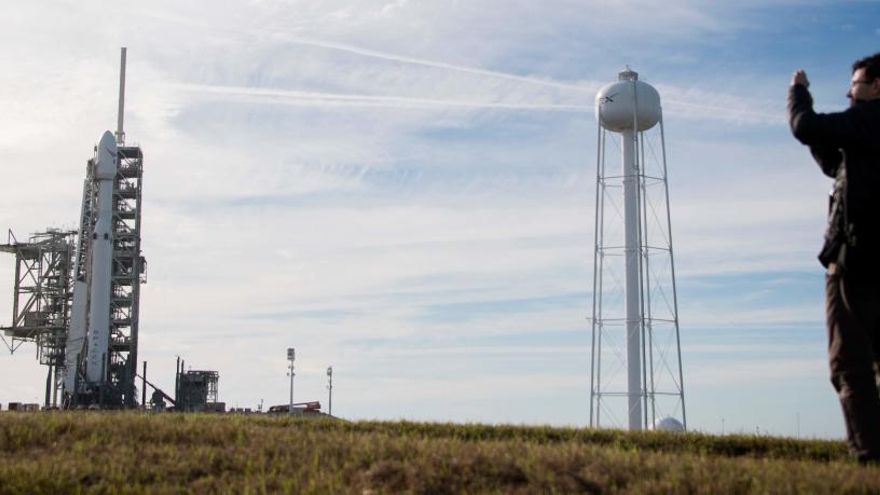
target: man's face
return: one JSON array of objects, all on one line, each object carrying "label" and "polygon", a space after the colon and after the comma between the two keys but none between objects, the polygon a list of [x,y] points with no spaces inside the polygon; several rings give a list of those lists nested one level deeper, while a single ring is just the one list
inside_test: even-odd
[{"label": "man's face", "polygon": [[850,99],[852,104],[858,101],[867,101],[876,99],[880,99],[880,78],[876,78],[872,80],[865,74],[866,68],[859,68],[854,72],[852,76],[850,88],[846,95]]}]

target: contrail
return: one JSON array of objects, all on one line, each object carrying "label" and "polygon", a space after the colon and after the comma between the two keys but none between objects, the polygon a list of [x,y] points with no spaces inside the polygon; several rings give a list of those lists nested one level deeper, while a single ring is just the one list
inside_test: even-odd
[{"label": "contrail", "polygon": [[[463,66],[414,57],[410,57],[374,50],[362,48],[347,44],[292,36],[276,32],[268,35],[272,39],[283,42],[346,52],[354,54],[378,59],[460,72],[563,89],[582,91],[596,91],[601,84],[597,82],[590,82],[583,85],[565,83],[533,77],[523,76],[496,71]],[[209,30],[221,30],[246,36],[255,37],[267,37],[267,33],[230,27],[212,25],[204,22],[199,22],[189,18],[167,14],[159,14],[152,12],[144,12],[145,16],[168,22]]]},{"label": "contrail", "polygon": [[391,61],[441,69],[508,80],[569,90],[595,92],[602,84],[594,81],[583,85],[572,84],[525,76],[521,76],[507,73],[489,70],[456,65],[424,59],[404,56],[337,43],[284,36],[278,36],[280,40],[291,43],[348,52],[354,54]]},{"label": "contrail", "polygon": [[[303,45],[342,51],[354,54],[391,61],[459,72],[568,90],[595,92],[606,83],[591,81],[580,85],[549,80],[451,64],[424,59],[404,56],[357,47],[345,44],[279,35],[277,39],[286,42]],[[714,117],[729,120],[740,120],[747,119],[755,121],[776,123],[782,119],[779,113],[769,113],[739,108],[731,108],[673,100],[664,100],[673,107],[685,107],[718,112]],[[550,109],[545,106],[529,107],[531,106],[515,106],[522,109]],[[495,108],[514,108],[510,106],[496,105]],[[552,105],[556,109],[568,106]],[[581,108],[592,109],[593,105]],[[462,106],[477,106],[475,105],[458,105]]]},{"label": "contrail", "polygon": [[773,113],[756,111],[745,108],[734,108],[688,102],[673,99],[663,100],[664,105],[668,104],[672,109],[673,114],[682,114],[686,116],[686,108],[714,112],[713,114],[701,114],[699,118],[709,118],[713,117],[726,120],[740,121],[747,120],[755,122],[777,124],[785,121],[783,110]]},{"label": "contrail", "polygon": [[[512,104],[492,102],[455,101],[415,98],[356,95],[333,95],[324,93],[280,92],[274,95],[251,93],[251,96],[273,97],[287,104],[314,105],[390,106],[402,108],[441,106],[522,110],[565,111],[577,112],[592,109],[594,105]],[[593,93],[606,83],[597,81],[589,81],[578,84],[561,82],[545,79],[458,65],[362,48],[347,44],[292,36],[282,32],[268,35],[280,42],[340,51],[378,59],[500,79],[560,89]],[[734,108],[670,99],[664,99],[672,113],[692,118],[704,118],[734,121],[746,121],[775,124],[783,120],[781,113],[750,110],[743,107]],[[260,33],[229,27],[220,27],[196,22],[191,19],[151,13],[147,14],[161,20],[212,30],[220,29],[242,35],[254,37],[266,37],[265,31]],[[213,90],[207,85],[198,90],[194,84],[188,90],[221,93],[242,97],[250,91],[263,92],[249,88],[239,88],[237,92],[228,87],[225,91]],[[703,110],[700,116],[689,115],[687,109]]]},{"label": "contrail", "polygon": [[[193,84],[173,84],[172,88],[188,92],[216,95],[236,100],[260,104],[278,104],[298,106],[338,106],[400,108],[440,108],[491,109],[504,110],[582,113],[591,114],[595,106],[590,104],[518,103],[490,101],[458,100],[387,96],[341,94],[335,93],[299,91],[231,86],[224,86]],[[672,99],[664,101],[666,113],[682,116],[686,118],[711,118],[739,122],[744,121],[775,124],[784,119],[777,114],[741,109],[704,105]],[[710,110],[711,114],[690,115],[687,109]]]},{"label": "contrail", "polygon": [[534,111],[565,112],[591,112],[593,105],[556,104],[548,103],[513,103],[464,100],[449,100],[403,97],[325,93],[228,86],[199,85],[195,84],[176,84],[171,87],[184,91],[219,95],[245,99],[252,102],[260,102],[307,106],[319,105],[395,107],[400,108],[415,108],[448,107]]}]

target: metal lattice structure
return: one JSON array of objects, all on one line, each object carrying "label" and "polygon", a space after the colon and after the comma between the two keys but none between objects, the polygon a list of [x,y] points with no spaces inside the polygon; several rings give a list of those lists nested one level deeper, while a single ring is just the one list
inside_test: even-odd
[{"label": "metal lattice structure", "polygon": [[110,339],[109,351],[110,361],[110,374],[108,382],[121,396],[120,403],[127,408],[137,406],[135,380],[137,373],[137,362],[140,284],[146,281],[146,262],[141,252],[141,223],[143,156],[141,149],[136,146],[125,146],[124,117],[124,106],[126,59],[127,48],[121,48],[119,101],[117,130],[115,134],[117,145],[117,174],[114,182],[113,197],[113,248],[111,274]]},{"label": "metal lattice structure", "polygon": [[143,157],[140,147],[119,147],[118,152],[119,166],[114,188],[113,233],[114,244],[111,275],[111,311],[110,372],[109,381],[122,397],[121,403],[128,407],[134,407],[136,403],[135,377],[137,369],[137,344],[138,340],[140,284],[144,281],[146,263],[141,253],[140,242]]},{"label": "metal lattice structure", "polygon": [[203,412],[211,410],[211,404],[217,404],[218,394],[219,372],[211,370],[190,370],[185,372],[179,371],[177,381],[176,408],[181,411],[188,412]]},{"label": "metal lattice structure", "polygon": [[3,333],[0,337],[12,353],[25,343],[32,342],[36,344],[38,361],[49,367],[47,381],[46,408],[57,403],[58,380],[63,373],[65,362],[65,346],[70,315],[70,305],[72,296],[71,271],[73,260],[75,232],[51,230],[34,234],[25,242],[18,242],[10,230],[7,243],[0,246],[0,251],[15,255],[15,273],[12,322],[10,326],[0,328]]}]

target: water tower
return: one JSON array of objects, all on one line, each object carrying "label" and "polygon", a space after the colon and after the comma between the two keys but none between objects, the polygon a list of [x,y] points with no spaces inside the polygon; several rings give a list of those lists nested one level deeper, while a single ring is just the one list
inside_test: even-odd
[{"label": "water tower", "polygon": [[647,429],[663,418],[681,418],[682,427],[686,427],[676,287],[675,283],[664,135],[659,93],[650,85],[638,79],[638,74],[628,68],[619,73],[619,80],[602,88],[596,96],[596,113],[598,124],[597,171],[592,332],[590,425],[620,427],[636,430]]}]

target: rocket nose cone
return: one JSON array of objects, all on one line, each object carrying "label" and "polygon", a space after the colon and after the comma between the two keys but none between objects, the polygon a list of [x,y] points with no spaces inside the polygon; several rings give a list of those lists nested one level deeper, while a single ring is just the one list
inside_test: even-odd
[{"label": "rocket nose cone", "polygon": [[114,136],[109,130],[104,132],[99,142],[99,148],[109,148],[111,144],[115,147],[116,140]]},{"label": "rocket nose cone", "polygon": [[97,155],[96,177],[99,179],[114,179],[116,172],[116,163],[117,147],[115,139],[111,132],[106,131],[102,136],[98,146]]}]

